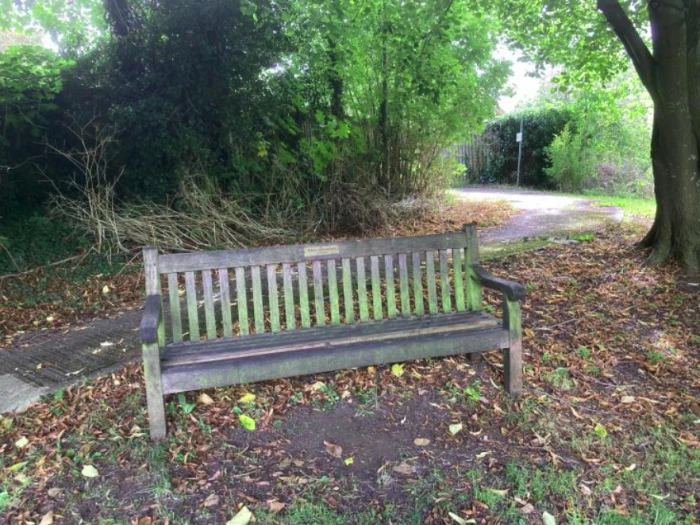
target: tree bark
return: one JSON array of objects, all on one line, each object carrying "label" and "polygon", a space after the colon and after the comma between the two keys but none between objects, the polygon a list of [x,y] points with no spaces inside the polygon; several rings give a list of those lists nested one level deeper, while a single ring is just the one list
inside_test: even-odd
[{"label": "tree bark", "polygon": [[700,272],[700,135],[700,65],[698,17],[700,13],[700,0],[668,0],[650,2],[648,10],[652,31],[653,50],[649,51],[617,0],[598,0],[598,5],[627,51],[642,82],[649,92],[654,104],[654,116],[651,151],[657,209],[653,226],[640,244],[653,250],[647,261],[652,264],[664,263],[671,255],[690,272]]}]

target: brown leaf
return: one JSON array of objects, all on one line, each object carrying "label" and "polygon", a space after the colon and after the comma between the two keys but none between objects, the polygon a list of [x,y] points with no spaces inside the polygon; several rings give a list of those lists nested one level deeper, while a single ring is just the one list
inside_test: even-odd
[{"label": "brown leaf", "polygon": [[272,501],[270,502],[269,503],[269,507],[271,512],[276,513],[280,512],[286,505],[287,504],[277,501]]},{"label": "brown leaf", "polygon": [[204,503],[204,507],[211,507],[218,506],[219,504],[219,496],[215,494],[211,494],[205,499]]},{"label": "brown leaf", "polygon": [[343,449],[338,445],[325,441],[324,440],[324,444],[326,448],[326,451],[332,456],[337,458],[341,458],[342,457]]}]

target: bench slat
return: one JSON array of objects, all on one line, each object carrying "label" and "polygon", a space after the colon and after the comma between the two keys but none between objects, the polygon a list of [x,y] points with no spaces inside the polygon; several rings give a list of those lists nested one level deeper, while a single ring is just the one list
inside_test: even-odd
[{"label": "bench slat", "polygon": [[400,290],[401,308],[401,315],[405,317],[411,314],[410,306],[409,283],[407,260],[407,255],[403,253],[398,255],[399,267]]},{"label": "bench slat", "polygon": [[171,355],[199,354],[204,351],[209,352],[216,352],[232,348],[241,349],[259,348],[266,346],[277,346],[305,342],[314,342],[325,341],[338,335],[350,335],[379,333],[379,334],[439,326],[449,326],[468,323],[485,327],[502,327],[502,321],[491,315],[481,312],[466,312],[462,313],[439,314],[434,316],[409,317],[390,320],[373,321],[348,325],[317,327],[274,333],[268,332],[250,337],[192,342],[186,341],[177,345],[170,345],[165,349],[163,360],[167,362]]},{"label": "bench slat", "polygon": [[264,307],[263,300],[261,274],[261,267],[257,265],[251,267],[252,287],[253,298],[254,318],[255,334],[265,333]]},{"label": "bench slat", "polygon": [[441,297],[442,309],[444,313],[452,312],[452,307],[450,293],[448,265],[448,257],[447,250],[439,250],[439,257],[440,273]]},{"label": "bench slat", "polygon": [[366,282],[365,265],[364,257],[359,257],[356,259],[357,277],[358,297],[359,313],[360,321],[368,321],[369,319]]},{"label": "bench slat", "polygon": [[478,239],[475,225],[468,225],[466,228],[467,240],[465,261],[466,269],[465,274],[466,280],[465,284],[467,299],[467,307],[469,310],[476,311],[482,310],[482,290],[477,278],[473,273],[471,267],[479,263]]},{"label": "bench slat", "polygon": [[276,265],[267,265],[268,298],[270,310],[270,323],[272,332],[277,332],[281,330],[280,316],[278,295],[277,270]]},{"label": "bench slat", "polygon": [[235,270],[238,310],[239,330],[241,335],[249,335],[249,330],[248,307],[246,286],[245,273],[245,269],[242,267],[237,267]]},{"label": "bench slat", "polygon": [[337,277],[336,260],[327,260],[328,283],[330,302],[331,325],[340,325],[339,300],[338,288],[337,281]]},{"label": "bench slat", "polygon": [[463,249],[452,249],[452,255],[454,284],[456,309],[459,313],[465,311],[465,302],[463,276],[464,276],[464,267],[462,255]]},{"label": "bench slat", "polygon": [[214,304],[212,274],[211,270],[202,270],[202,285],[204,300],[205,320],[207,339],[215,339],[217,335],[216,326],[216,320]]},{"label": "bench slat", "polygon": [[388,318],[392,319],[396,317],[396,298],[395,289],[393,256],[390,253],[384,256],[385,264],[385,271],[386,293],[387,314]]},{"label": "bench slat", "polygon": [[309,301],[308,292],[307,271],[306,262],[301,262],[297,264],[298,272],[299,300],[301,316],[301,323],[302,327],[308,328],[311,326]]},{"label": "bench slat", "polygon": [[345,321],[347,324],[351,324],[355,322],[352,278],[351,261],[349,258],[342,258],[342,273],[343,289],[344,301]]},{"label": "bench slat", "polygon": [[194,272],[190,271],[185,272],[186,293],[187,308],[188,312],[189,341],[195,341],[200,339],[197,298]]},{"label": "bench slat", "polygon": [[379,268],[379,260],[377,256],[370,256],[371,276],[372,299],[373,307],[373,319],[378,320],[383,318],[382,311],[382,298]]},{"label": "bench slat", "polygon": [[314,293],[314,306],[316,318],[316,326],[323,326],[326,324],[324,302],[323,279],[321,262],[319,259],[312,262]]},{"label": "bench slat", "polygon": [[424,315],[423,286],[421,264],[421,256],[420,252],[412,252],[412,262],[414,293],[415,313],[418,315]]},{"label": "bench slat", "polygon": [[426,270],[428,293],[428,310],[430,314],[434,314],[438,313],[437,295],[436,291],[435,270],[434,262],[435,256],[434,251],[426,251]]},{"label": "bench slat", "polygon": [[354,258],[378,255],[405,253],[417,251],[458,248],[466,246],[466,232],[406,237],[395,237],[379,239],[364,239],[327,243],[291,245],[234,250],[214,251],[159,255],[158,269],[159,273],[168,273],[243,266],[243,267],[269,264],[292,263],[332,258]]},{"label": "bench slat", "polygon": [[178,343],[183,341],[182,330],[182,323],[181,314],[179,293],[178,278],[176,273],[169,273],[167,276],[169,299],[172,333],[172,338],[174,343]]},{"label": "bench slat", "polygon": [[296,329],[295,309],[292,274],[291,264],[285,262],[282,267],[283,275],[284,303],[285,301],[285,322],[287,331]]},{"label": "bench slat", "polygon": [[218,274],[219,288],[221,296],[221,301],[222,323],[224,337],[229,338],[233,336],[232,327],[231,303],[230,296],[230,289],[228,269],[224,268],[218,270]]},{"label": "bench slat", "polygon": [[498,328],[506,332],[495,317],[485,316],[462,316],[458,322],[445,323],[435,322],[427,324],[418,322],[406,327],[401,326],[402,320],[392,320],[396,325],[392,327],[389,321],[360,325],[335,327],[323,331],[321,336],[306,338],[288,338],[286,333],[274,339],[268,338],[255,346],[246,341],[241,346],[236,340],[230,341],[228,346],[220,345],[214,349],[209,349],[206,344],[198,345],[203,347],[201,351],[182,353],[174,349],[163,362],[168,366],[179,366],[191,364],[244,358],[256,355],[268,355],[314,349],[329,349],[359,343],[378,344],[383,341],[405,339],[419,336],[448,334],[470,330],[476,330]]}]

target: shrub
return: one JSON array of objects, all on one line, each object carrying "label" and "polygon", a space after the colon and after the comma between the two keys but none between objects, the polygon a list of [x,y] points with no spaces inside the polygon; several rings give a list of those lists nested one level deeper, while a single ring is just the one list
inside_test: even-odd
[{"label": "shrub", "polygon": [[559,134],[571,117],[569,111],[557,109],[549,109],[505,116],[488,124],[484,136],[488,151],[476,172],[470,175],[470,181],[485,184],[515,184],[517,179],[518,150],[519,146],[515,139],[520,129],[520,120],[523,119],[524,135],[520,185],[551,190],[556,184],[545,170],[550,164],[545,150],[552,142],[555,136]]},{"label": "shrub", "polygon": [[551,165],[544,169],[545,173],[555,181],[560,189],[564,191],[581,191],[584,187],[585,182],[593,176],[595,163],[591,151],[587,146],[583,134],[572,131],[571,123],[567,123],[559,134],[555,137],[550,146],[544,149]]}]

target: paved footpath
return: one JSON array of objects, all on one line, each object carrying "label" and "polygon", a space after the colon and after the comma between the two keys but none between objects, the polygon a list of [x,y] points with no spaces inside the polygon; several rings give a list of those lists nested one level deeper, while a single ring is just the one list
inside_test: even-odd
[{"label": "paved footpath", "polygon": [[[68,330],[27,332],[19,341],[19,347],[9,350],[0,350],[0,414],[25,407],[43,395],[52,393],[84,379],[101,375],[139,358],[138,329],[141,314],[139,305],[110,317],[92,321]],[[620,221],[623,213],[617,208],[595,208],[589,200],[552,193],[506,189],[472,188],[452,191],[457,197],[472,200],[506,200],[519,212],[502,226],[481,232],[482,255],[488,257],[520,250],[529,246],[522,243],[523,238],[564,237],[573,233],[595,230],[607,223]]]}]

